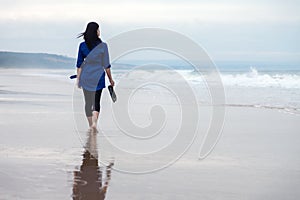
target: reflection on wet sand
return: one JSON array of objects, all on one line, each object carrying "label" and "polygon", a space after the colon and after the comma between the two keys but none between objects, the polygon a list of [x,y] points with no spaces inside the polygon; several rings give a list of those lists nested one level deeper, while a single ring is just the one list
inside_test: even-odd
[{"label": "reflection on wet sand", "polygon": [[[108,166],[101,168],[99,167],[98,162],[97,138],[97,135],[93,133],[88,133],[88,136],[86,145],[85,150],[83,154],[82,165],[81,163],[80,171],[74,171],[73,195],[73,199],[78,200],[92,200],[94,199],[101,200],[105,199],[106,192],[111,178],[111,169],[113,165],[113,161],[109,162]],[[105,179],[102,178],[104,171],[105,173]]]}]

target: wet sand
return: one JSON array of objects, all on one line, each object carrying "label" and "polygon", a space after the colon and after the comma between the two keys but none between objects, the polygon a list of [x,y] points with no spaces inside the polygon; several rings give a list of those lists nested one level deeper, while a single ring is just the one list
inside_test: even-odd
[{"label": "wet sand", "polygon": [[[105,155],[97,145],[86,145],[96,142],[101,143],[101,133],[95,137],[86,133],[84,129],[79,130],[83,141],[79,140],[73,116],[72,100],[73,86],[67,79],[61,79],[37,76],[33,74],[42,73],[36,70],[8,70],[0,69],[0,137],[0,199],[70,199],[87,194],[98,194],[98,199],[155,199],[275,199],[300,199],[300,193],[298,189],[300,183],[300,137],[299,132],[300,116],[290,114],[271,109],[236,107],[227,107],[226,120],[222,136],[213,152],[204,160],[197,160],[201,139],[196,141],[185,155],[170,167],[148,174],[136,175],[120,172],[113,169],[129,163],[132,169],[137,168],[143,164],[129,158],[114,156],[113,167],[109,156]],[[102,106],[104,107],[109,100],[107,91],[103,97]],[[127,142],[125,137],[118,136],[123,143]],[[163,162],[163,156],[161,160],[153,160],[153,162]],[[88,182],[89,187],[85,187],[84,181]],[[100,163],[102,157],[105,164]],[[107,112],[107,106],[102,112]]]}]

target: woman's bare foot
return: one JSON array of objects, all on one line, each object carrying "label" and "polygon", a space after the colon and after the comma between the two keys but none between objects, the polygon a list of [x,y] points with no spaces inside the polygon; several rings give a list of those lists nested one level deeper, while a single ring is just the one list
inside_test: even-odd
[{"label": "woman's bare foot", "polygon": [[92,122],[91,128],[93,129],[93,133],[98,133],[97,126],[97,122],[99,114],[99,112],[95,111],[93,111]]},{"label": "woman's bare foot", "polygon": [[96,122],[95,124],[94,122],[91,127],[93,133],[98,133],[97,126]]}]

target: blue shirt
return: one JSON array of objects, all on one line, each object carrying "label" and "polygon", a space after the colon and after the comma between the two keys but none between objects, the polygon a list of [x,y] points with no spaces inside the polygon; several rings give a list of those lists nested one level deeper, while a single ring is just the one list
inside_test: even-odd
[{"label": "blue shirt", "polygon": [[92,50],[90,50],[85,42],[80,43],[79,47],[76,67],[82,69],[79,81],[79,85],[85,89],[86,90],[91,91],[95,91],[100,89],[105,88],[105,73],[104,68],[109,68],[111,67],[109,57],[108,48],[106,43],[100,41]]}]

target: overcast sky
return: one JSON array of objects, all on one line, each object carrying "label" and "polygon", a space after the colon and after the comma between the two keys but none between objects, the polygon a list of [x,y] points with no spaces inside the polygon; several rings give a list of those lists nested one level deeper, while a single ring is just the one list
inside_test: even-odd
[{"label": "overcast sky", "polygon": [[84,31],[87,22],[92,21],[100,22],[101,30],[101,38],[105,40],[119,33],[129,30],[146,27],[155,27],[171,29],[186,35],[204,47],[215,60],[254,60],[259,61],[274,60],[292,62],[300,65],[300,1],[292,0],[254,0],[250,1],[236,0],[210,0],[205,1],[199,0],[160,0],[153,0],[149,1],[133,0],[112,0],[108,1],[98,0],[0,0],[0,35],[1,51],[42,52],[60,54],[75,57],[77,53],[78,44],[82,39],[76,39],[77,34]]}]

